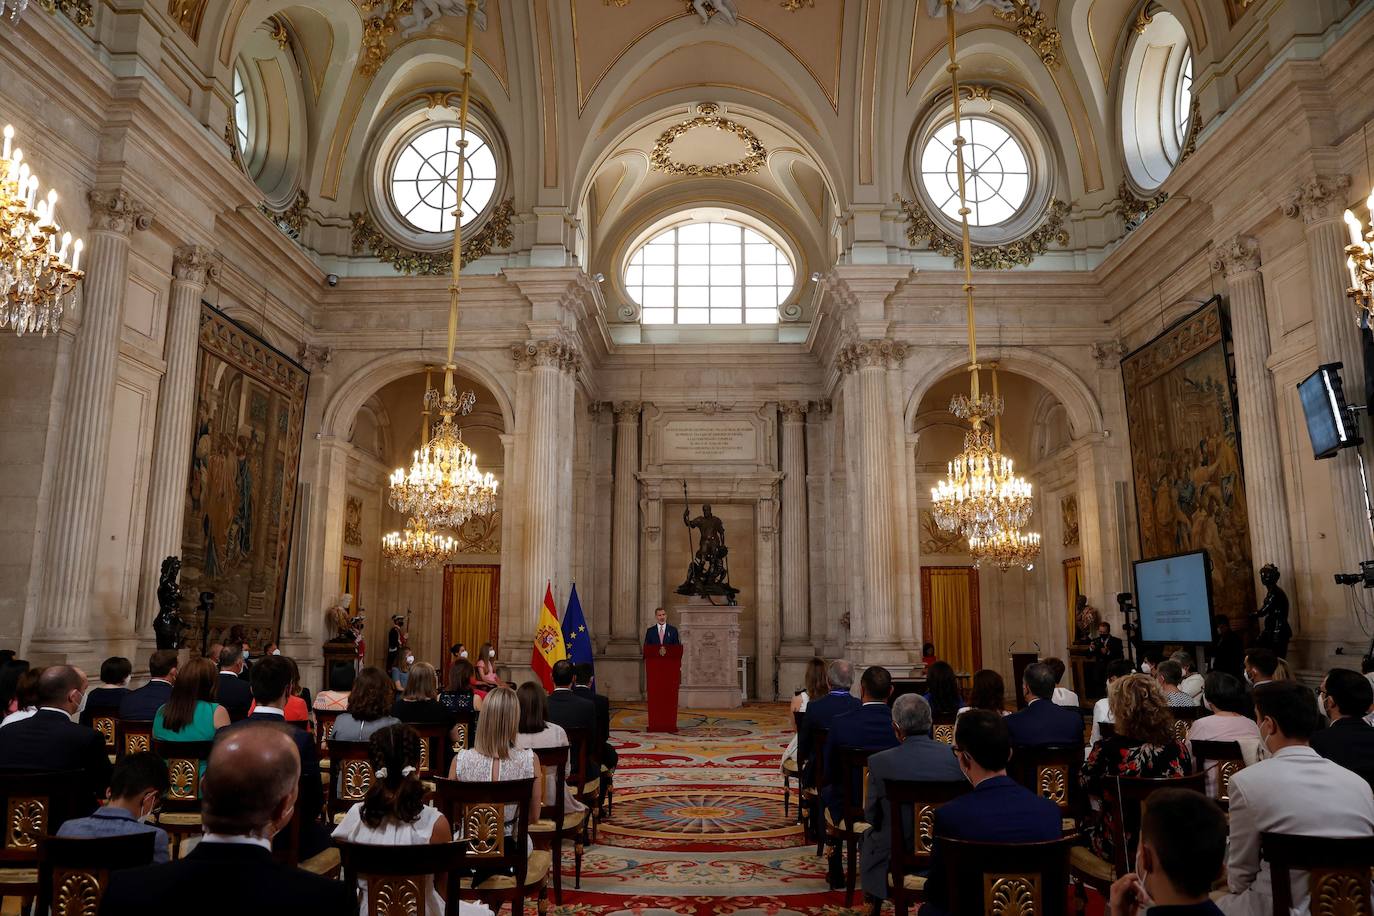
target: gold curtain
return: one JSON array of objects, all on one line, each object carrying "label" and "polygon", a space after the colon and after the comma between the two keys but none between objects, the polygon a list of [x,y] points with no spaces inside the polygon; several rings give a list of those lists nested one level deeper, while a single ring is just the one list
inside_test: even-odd
[{"label": "gold curtain", "polygon": [[[1076,609],[1077,598],[1084,593],[1084,587],[1082,561],[1081,557],[1065,559],[1063,563],[1068,625],[1068,637],[1071,642],[1077,630]],[[1087,638],[1091,639],[1096,634],[1094,633]]]},{"label": "gold curtain", "polygon": [[[480,646],[489,640],[492,632],[492,616],[499,567],[454,565],[446,567],[448,582],[445,590],[448,601],[446,612],[448,623],[449,644],[460,642],[465,644],[474,663]],[[441,656],[447,658],[447,644],[441,648]]]},{"label": "gold curtain", "polygon": [[931,607],[932,634],[927,638],[934,643],[938,657],[947,662],[958,672],[972,673],[974,666],[972,627],[972,604],[970,588],[970,577],[972,570],[964,568],[941,569],[932,567],[929,571]]},{"label": "gold curtain", "polygon": [[354,614],[359,610],[360,592],[361,560],[345,556],[342,560],[341,573],[341,592],[351,595],[353,599],[351,607]]}]

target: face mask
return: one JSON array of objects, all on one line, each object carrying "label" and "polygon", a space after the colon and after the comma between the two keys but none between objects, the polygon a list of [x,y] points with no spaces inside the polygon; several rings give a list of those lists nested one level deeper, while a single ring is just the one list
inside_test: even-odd
[{"label": "face mask", "polygon": [[77,710],[73,717],[74,721],[79,717],[86,707],[87,699],[88,694],[82,693],[79,700]]},{"label": "face mask", "polygon": [[1143,662],[1141,668],[1142,672],[1148,675],[1153,673],[1153,666],[1148,662]]},{"label": "face mask", "polygon": [[246,650],[243,654],[243,659],[246,663],[250,658],[250,653]]},{"label": "face mask", "polygon": [[496,656],[496,652],[494,649],[489,651],[489,657],[494,659]]},{"label": "face mask", "polygon": [[1248,685],[1253,685],[1253,681],[1247,669],[1243,673],[1245,683]]},{"label": "face mask", "polygon": [[408,665],[413,664],[415,660],[413,655],[409,655],[405,658]]},{"label": "face mask", "polygon": [[459,657],[464,659],[468,657],[468,653],[466,649],[460,651]]},{"label": "face mask", "polygon": [[280,656],[282,652],[278,649],[274,649],[272,653],[272,655],[276,656]]}]

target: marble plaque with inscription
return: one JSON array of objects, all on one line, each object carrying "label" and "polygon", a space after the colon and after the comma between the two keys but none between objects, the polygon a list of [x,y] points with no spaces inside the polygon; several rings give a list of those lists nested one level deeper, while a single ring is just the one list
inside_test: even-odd
[{"label": "marble plaque with inscription", "polygon": [[747,420],[682,420],[669,420],[662,428],[662,460],[667,463],[722,462],[753,462],[757,456],[757,435],[755,425]]}]

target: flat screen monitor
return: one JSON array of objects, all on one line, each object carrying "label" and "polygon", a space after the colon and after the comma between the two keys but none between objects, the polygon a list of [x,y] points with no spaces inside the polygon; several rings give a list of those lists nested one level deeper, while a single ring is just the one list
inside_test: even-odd
[{"label": "flat screen monitor", "polygon": [[1352,419],[1347,409],[1340,371],[1342,363],[1324,364],[1297,386],[1315,458],[1322,459],[1334,456],[1340,449],[1361,444],[1357,429],[1352,426]]},{"label": "flat screen monitor", "polygon": [[1184,554],[1139,561],[1134,564],[1135,590],[1139,610],[1141,639],[1147,643],[1208,644],[1212,638],[1212,605],[1210,561],[1206,550]]}]

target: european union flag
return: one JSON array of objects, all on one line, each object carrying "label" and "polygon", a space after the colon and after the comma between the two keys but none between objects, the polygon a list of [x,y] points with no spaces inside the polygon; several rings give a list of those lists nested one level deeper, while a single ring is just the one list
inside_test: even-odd
[{"label": "european union flag", "polygon": [[584,663],[593,664],[593,651],[591,638],[574,582],[561,623],[568,660],[575,664]]}]

